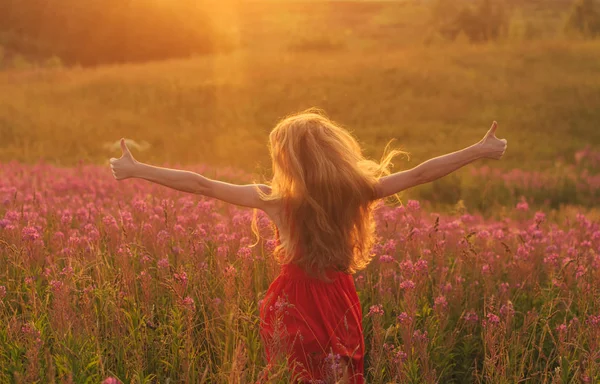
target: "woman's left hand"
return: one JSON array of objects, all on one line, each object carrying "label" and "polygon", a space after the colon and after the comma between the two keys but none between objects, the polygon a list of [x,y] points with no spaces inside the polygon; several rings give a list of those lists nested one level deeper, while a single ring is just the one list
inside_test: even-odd
[{"label": "woman's left hand", "polygon": [[139,163],[134,159],[125,142],[125,139],[122,138],[120,142],[122,151],[122,155],[119,159],[115,158],[110,158],[110,164],[112,171],[113,175],[116,180],[121,180],[129,178],[134,177],[136,167]]}]

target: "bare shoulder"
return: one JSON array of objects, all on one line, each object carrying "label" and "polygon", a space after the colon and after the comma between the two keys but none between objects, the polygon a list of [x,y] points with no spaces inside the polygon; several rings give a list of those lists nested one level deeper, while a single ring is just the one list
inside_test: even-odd
[{"label": "bare shoulder", "polygon": [[[279,228],[281,223],[282,215],[281,216],[282,210],[283,205],[280,199],[274,199],[272,200],[267,200],[263,201],[262,205],[262,209],[277,226]],[[267,185],[263,184],[259,184],[258,187],[261,191],[263,193],[267,195],[271,195],[271,187]]]}]

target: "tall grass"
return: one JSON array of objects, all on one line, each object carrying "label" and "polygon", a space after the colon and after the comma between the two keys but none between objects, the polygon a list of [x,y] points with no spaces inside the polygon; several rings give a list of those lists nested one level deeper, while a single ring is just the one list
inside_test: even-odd
[{"label": "tall grass", "polygon": [[[266,367],[259,335],[258,305],[278,269],[270,255],[274,245],[268,219],[260,215],[261,241],[254,248],[250,224],[252,212],[200,197],[186,195],[144,182],[114,182],[107,168],[87,165],[63,169],[43,163],[31,166],[5,162],[0,169],[0,382],[101,382],[170,382],[245,383],[269,376],[271,382],[290,382],[285,365]],[[464,212],[446,216],[424,210],[416,200],[403,207],[380,207],[377,213],[378,235],[373,263],[354,277],[363,310],[367,353],[367,378],[369,382],[529,382],[552,383],[597,382],[600,378],[600,304],[597,299],[600,285],[600,228],[598,212],[559,211],[533,212],[525,202],[504,211],[502,219],[494,220]],[[249,176],[224,169],[216,175],[221,179],[246,180]]]}]

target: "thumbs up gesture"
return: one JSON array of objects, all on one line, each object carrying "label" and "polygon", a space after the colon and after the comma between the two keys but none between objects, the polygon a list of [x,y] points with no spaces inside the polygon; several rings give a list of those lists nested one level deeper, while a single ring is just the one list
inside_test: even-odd
[{"label": "thumbs up gesture", "polygon": [[121,180],[133,177],[136,167],[139,163],[134,159],[130,151],[125,142],[125,139],[122,138],[120,142],[121,147],[122,151],[122,156],[119,158],[110,158],[110,165],[114,176],[116,180]]},{"label": "thumbs up gesture", "polygon": [[497,123],[498,122],[494,121],[491,127],[482,140],[478,144],[483,154],[483,158],[488,158],[495,159],[499,160],[503,155],[507,147],[507,139],[498,139],[495,135],[497,127]]}]

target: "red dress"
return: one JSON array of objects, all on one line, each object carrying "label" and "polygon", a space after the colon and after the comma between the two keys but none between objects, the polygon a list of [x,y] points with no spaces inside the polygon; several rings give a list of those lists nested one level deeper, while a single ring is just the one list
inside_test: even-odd
[{"label": "red dress", "polygon": [[302,268],[293,264],[286,264],[281,267],[280,275],[272,282],[260,307],[261,327],[260,331],[265,345],[268,364],[274,364],[278,358],[285,358],[291,373],[303,382],[319,382],[334,377],[341,378],[340,367],[345,364],[351,383],[360,384],[364,383],[364,340],[362,326],[362,312],[352,275],[341,272],[328,272],[329,282],[310,277]]}]

